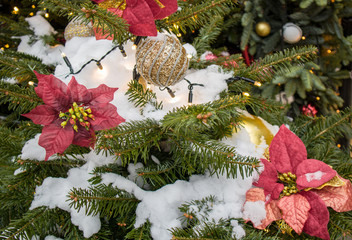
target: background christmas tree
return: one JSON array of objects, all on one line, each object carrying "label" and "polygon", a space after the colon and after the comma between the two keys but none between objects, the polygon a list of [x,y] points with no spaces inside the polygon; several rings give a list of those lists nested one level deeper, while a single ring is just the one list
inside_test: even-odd
[{"label": "background christmas tree", "polygon": [[[107,11],[107,8],[120,7],[121,2],[111,1],[96,4],[89,1],[51,1],[5,1],[1,21],[0,43],[3,48],[0,57],[0,99],[4,117],[1,121],[1,206],[0,210],[1,238],[8,239],[224,239],[272,239],[315,238],[303,233],[300,237],[286,224],[279,221],[270,225],[266,231],[255,229],[251,222],[245,223],[242,211],[246,191],[250,188],[260,166],[259,161],[281,124],[287,124],[294,133],[302,139],[308,151],[308,158],[318,159],[330,165],[345,179],[351,179],[352,165],[349,147],[342,148],[337,142],[342,138],[349,139],[351,133],[349,108],[342,110],[342,100],[336,93],[347,73],[351,50],[348,36],[344,36],[341,18],[348,20],[350,1],[329,2],[325,1],[256,1],[235,2],[226,0],[208,1],[178,1],[178,12],[155,22],[158,31],[168,31],[180,38],[191,66],[184,79],[172,85],[159,87],[157,82],[142,82],[134,68],[139,61],[139,74],[145,63],[132,48],[133,42],[140,48],[144,43],[128,30],[128,26],[122,18]],[[34,90],[40,79],[33,70],[41,74],[53,74],[67,84],[74,75],[79,83],[91,89],[105,83],[109,87],[119,87],[112,102],[126,122],[114,128],[97,132],[97,141],[94,149],[71,144],[63,154],[56,154],[44,162],[45,150],[37,144],[43,127],[20,115],[46,103]],[[339,213],[329,208],[330,216],[328,228],[332,240],[351,236],[352,222],[351,211]],[[279,31],[288,21],[301,26],[304,38],[293,45],[285,43]],[[262,97],[274,96],[284,89],[288,96],[295,94],[295,103],[287,105]],[[254,28],[261,20],[272,26],[269,35],[260,37]],[[322,115],[316,118],[313,111],[305,111],[309,116],[299,115],[300,108],[311,103]],[[96,28],[112,40],[96,40],[91,24]],[[80,21],[77,28],[64,29],[76,16]],[[259,133],[259,138],[250,138],[250,131]],[[283,6],[287,11],[272,11]],[[255,213],[261,208],[254,208],[249,211]],[[53,29],[45,19],[52,23]]]}]

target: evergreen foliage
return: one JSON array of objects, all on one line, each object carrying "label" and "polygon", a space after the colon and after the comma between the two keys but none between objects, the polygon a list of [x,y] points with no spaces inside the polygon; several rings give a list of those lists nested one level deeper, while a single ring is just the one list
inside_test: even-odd
[{"label": "evergreen foliage", "polygon": [[[350,61],[350,39],[344,37],[337,18],[351,15],[351,0],[333,4],[327,1],[317,0],[285,1],[274,1],[285,6],[298,6],[299,10],[282,16],[298,22],[304,27],[307,38],[303,45],[287,49],[280,49],[279,42],[281,38],[278,30],[281,24],[276,15],[269,14],[267,8],[275,5],[273,1],[250,0],[240,3],[231,0],[195,1],[179,1],[180,10],[166,19],[156,21],[157,27],[181,35],[193,30],[199,34],[192,40],[198,54],[191,62],[191,68],[200,69],[216,63],[225,71],[232,72],[234,76],[227,81],[228,89],[220,94],[220,98],[212,102],[175,108],[167,113],[160,121],[151,118],[124,123],[115,128],[98,132],[95,152],[115,156],[116,163],[93,168],[90,188],[72,188],[66,197],[70,207],[87,215],[98,216],[102,224],[100,231],[88,239],[152,239],[149,220],[140,226],[135,227],[137,206],[140,201],[136,196],[111,184],[104,183],[103,176],[112,172],[127,178],[130,174],[128,164],[144,163],[137,171],[136,181],[141,180],[143,190],[155,191],[179,180],[189,180],[192,175],[198,174],[225,175],[231,178],[243,178],[258,170],[259,159],[243,156],[233,147],[227,145],[221,141],[243,125],[243,113],[247,112],[261,117],[274,125],[286,124],[306,145],[309,158],[318,159],[330,165],[344,178],[352,180],[352,163],[349,143],[339,148],[336,143],[352,137],[351,119],[352,111],[349,107],[336,113],[336,108],[342,106],[341,98],[336,95],[335,89],[347,72],[332,72],[328,64],[318,64],[318,48],[309,44],[324,43],[323,34],[334,34],[339,48],[346,51],[337,55],[343,57],[337,66]],[[33,70],[45,74],[54,73],[55,66],[46,65],[37,57],[5,49],[0,55],[0,104],[6,105],[13,113],[4,120],[0,120],[0,234],[0,239],[43,239],[49,235],[69,239],[87,239],[76,225],[72,223],[70,213],[58,208],[41,207],[30,208],[37,187],[48,177],[66,178],[70,170],[85,165],[84,154],[89,153],[90,149],[71,145],[67,150],[50,161],[39,161],[31,159],[22,159],[21,155],[24,144],[41,132],[42,127],[20,118],[20,114],[26,113],[42,103],[28,82],[36,80]],[[170,229],[174,239],[237,239],[232,227],[242,225],[247,235],[242,239],[292,239],[296,238],[315,239],[305,234],[288,233],[283,223],[273,223],[265,231],[257,229],[240,219],[209,219],[209,213],[215,205],[222,203],[212,195],[202,199],[184,203],[178,208],[182,214],[183,227]],[[40,0],[41,7],[49,9],[52,13],[66,17],[70,20],[77,18],[85,23],[89,22],[114,38],[115,43],[122,44],[133,38],[125,21],[87,0],[72,1],[66,0]],[[248,43],[250,54],[270,53],[274,50],[282,50],[269,55],[261,56],[248,67],[240,54],[234,54],[228,57],[220,57],[213,61],[198,59],[206,51],[221,51],[213,48],[225,29],[235,26],[241,14],[242,31],[240,47],[244,51]],[[284,89],[287,95],[308,99],[310,93],[321,98],[320,112],[325,115],[315,117],[300,116],[293,118],[288,117],[290,107],[262,96],[273,97]],[[147,106],[159,110],[163,107],[152,90],[145,90],[137,80],[131,80],[127,94],[130,100],[142,112]],[[332,240],[352,235],[352,212],[338,213],[330,210],[329,230]],[[23,20],[16,21],[1,16],[0,21],[6,25],[0,32],[0,39],[10,40],[9,36],[34,35]],[[267,39],[262,39],[253,32],[256,20],[271,17],[272,33]],[[8,79],[16,79],[16,84],[9,83]],[[256,83],[267,84],[260,89]]]}]

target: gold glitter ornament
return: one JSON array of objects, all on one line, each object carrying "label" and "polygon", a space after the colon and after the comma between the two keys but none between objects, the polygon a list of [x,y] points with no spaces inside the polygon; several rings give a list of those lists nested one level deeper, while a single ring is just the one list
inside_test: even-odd
[{"label": "gold glitter ornament", "polygon": [[161,34],[159,33],[157,37],[149,37],[139,44],[136,51],[136,65],[138,73],[148,82],[160,87],[166,87],[171,86],[182,80],[189,66],[189,60],[185,49],[176,37],[165,34]]},{"label": "gold glitter ornament", "polygon": [[94,36],[94,34],[93,27],[89,24],[83,24],[79,21],[75,19],[71,20],[64,30],[64,37],[66,41],[67,41],[73,38],[74,37],[89,37]]},{"label": "gold glitter ornament", "polygon": [[126,7],[126,1],[124,0],[105,0],[105,1],[98,4],[98,6],[104,9],[117,8],[121,10],[124,10]]}]

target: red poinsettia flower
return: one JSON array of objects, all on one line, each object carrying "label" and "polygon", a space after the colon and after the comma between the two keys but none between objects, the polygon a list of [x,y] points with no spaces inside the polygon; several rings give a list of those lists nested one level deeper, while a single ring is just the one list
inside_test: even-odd
[{"label": "red poinsettia flower", "polygon": [[125,121],[117,112],[116,107],[108,102],[113,101],[114,92],[119,88],[110,88],[103,84],[96,88],[88,89],[85,86],[78,84],[73,76],[68,86],[53,75],[46,75],[35,73],[38,79],[38,85],[35,89],[38,96],[42,99],[45,104],[38,106],[28,113],[22,115],[31,119],[34,123],[44,125],[38,144],[46,149],[45,161],[52,155],[56,153],[63,153],[70,144],[73,144],[86,147],[94,147],[95,141],[95,131],[112,128]]},{"label": "red poinsettia flower", "polygon": [[[155,23],[155,20],[164,18],[168,16],[177,11],[177,0],[126,0],[126,7],[123,12],[119,9],[114,8],[110,8],[107,10],[119,16],[126,20],[129,25],[129,31],[133,34],[137,36],[157,36],[157,31]],[[99,30],[96,31],[97,39],[101,38]],[[106,1],[104,0],[93,0],[94,2],[99,3]]]},{"label": "red poinsettia flower", "polygon": [[264,170],[260,175],[259,179],[254,185],[261,188],[252,188],[246,193],[246,202],[265,201],[266,217],[257,228],[262,229],[266,228],[271,222],[283,219],[293,230],[299,234],[304,233],[324,239],[330,239],[327,227],[329,220],[328,206],[339,212],[352,210],[352,185],[350,181],[342,178],[328,165],[318,160],[312,159],[307,159],[307,151],[302,141],[293,133],[282,124],[279,131],[272,141],[269,148],[269,159],[260,159],[264,166]]}]

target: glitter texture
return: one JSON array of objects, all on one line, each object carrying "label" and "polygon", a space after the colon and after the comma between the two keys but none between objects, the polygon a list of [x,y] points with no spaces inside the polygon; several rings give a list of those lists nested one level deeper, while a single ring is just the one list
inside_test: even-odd
[{"label": "glitter texture", "polygon": [[126,7],[126,1],[124,0],[106,0],[106,1],[99,3],[98,6],[105,9],[116,8],[121,9],[119,10],[124,10]]},{"label": "glitter texture", "polygon": [[67,41],[73,38],[74,37],[89,37],[94,36],[94,32],[92,26],[83,24],[79,21],[75,20],[72,20],[66,27],[64,33],[64,37],[66,41]]},{"label": "glitter texture", "polygon": [[141,43],[139,45],[136,52],[136,62],[137,70],[145,80],[160,87],[166,87],[171,86],[182,80],[188,68],[189,62],[186,51],[177,38],[169,35],[159,33],[158,37],[148,37]]}]

